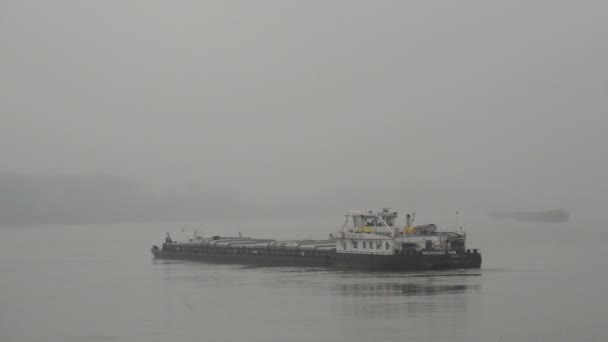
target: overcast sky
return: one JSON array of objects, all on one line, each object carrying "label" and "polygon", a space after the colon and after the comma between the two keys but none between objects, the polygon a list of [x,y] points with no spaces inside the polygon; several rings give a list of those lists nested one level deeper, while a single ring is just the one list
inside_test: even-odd
[{"label": "overcast sky", "polygon": [[513,207],[553,208],[581,206],[602,212],[607,205],[608,152],[608,2],[604,1],[254,1],[24,1],[0,0],[0,172],[33,175],[64,174],[109,174],[146,183],[160,190],[193,185],[273,202],[302,198],[335,198],[373,191],[400,192],[416,205],[415,196],[469,200]]}]

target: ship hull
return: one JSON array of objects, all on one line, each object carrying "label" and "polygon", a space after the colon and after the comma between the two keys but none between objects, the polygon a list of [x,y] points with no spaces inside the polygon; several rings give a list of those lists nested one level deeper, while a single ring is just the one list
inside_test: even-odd
[{"label": "ship hull", "polygon": [[426,255],[422,253],[413,253],[405,255],[385,255],[365,254],[333,253],[323,256],[282,256],[260,255],[225,254],[203,253],[205,254],[193,253],[169,252],[152,248],[152,254],[159,259],[192,260],[210,263],[238,264],[267,267],[317,267],[366,270],[373,271],[401,271],[424,270],[453,269],[481,268],[481,253],[438,254]]},{"label": "ship hull", "polygon": [[336,253],[332,261],[332,266],[340,268],[374,270],[402,271],[419,270],[450,269],[481,268],[481,254],[477,253],[447,254],[441,254],[425,255],[421,253],[414,253],[406,255],[385,255],[363,254],[340,254]]}]

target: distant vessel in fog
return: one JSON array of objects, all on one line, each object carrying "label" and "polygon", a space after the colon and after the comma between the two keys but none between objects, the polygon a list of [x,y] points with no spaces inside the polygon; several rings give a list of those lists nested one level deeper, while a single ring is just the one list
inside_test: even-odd
[{"label": "distant vessel in fog", "polygon": [[396,225],[397,213],[385,208],[379,213],[352,211],[347,212],[345,223],[339,232],[331,234],[329,240],[302,240],[280,241],[269,239],[256,239],[245,237],[230,237],[214,236],[210,238],[195,237],[175,243],[168,234],[163,247],[153,246],[151,250],[154,257],[164,259],[189,259],[219,263],[250,264],[264,266],[311,266],[374,270],[391,270],[404,271],[408,270],[481,268],[481,253],[476,249],[466,249],[466,234],[462,226],[454,231],[438,231],[434,224],[414,226],[415,214],[407,214],[405,226]]},{"label": "distant vessel in fog", "polygon": [[496,219],[512,219],[518,221],[543,222],[565,222],[569,221],[569,213],[562,209],[557,210],[553,210],[537,212],[527,211],[498,211],[489,213],[489,217]]}]

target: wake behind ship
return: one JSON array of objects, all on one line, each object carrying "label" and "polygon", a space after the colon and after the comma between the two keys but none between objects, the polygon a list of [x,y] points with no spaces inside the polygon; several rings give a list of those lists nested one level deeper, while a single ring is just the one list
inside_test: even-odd
[{"label": "wake behind ship", "polygon": [[351,211],[346,214],[346,221],[339,232],[331,234],[329,240],[302,240],[280,241],[269,239],[256,239],[245,237],[228,237],[214,236],[210,238],[196,237],[179,242],[173,242],[168,233],[163,247],[153,246],[151,251],[155,258],[166,259],[185,259],[216,263],[244,264],[263,266],[300,266],[342,268],[349,269],[402,271],[415,270],[481,268],[481,253],[476,249],[466,249],[466,234],[461,226],[457,231],[438,231],[434,224],[414,226],[415,214],[407,214],[405,226],[396,225],[397,213],[384,209],[379,213]]}]

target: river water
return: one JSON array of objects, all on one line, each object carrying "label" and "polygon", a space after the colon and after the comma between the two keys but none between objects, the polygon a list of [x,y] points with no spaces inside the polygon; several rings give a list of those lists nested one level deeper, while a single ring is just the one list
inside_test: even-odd
[{"label": "river water", "polygon": [[[159,244],[166,231],[175,231],[175,224],[131,224],[0,228],[0,342],[139,341],[461,341],[608,341],[608,302],[607,233],[600,223],[526,224],[481,220],[468,225],[469,247],[482,249],[483,269],[408,273],[375,273],[293,268],[254,268],[235,265],[213,265],[196,262],[154,260],[148,250],[153,243]],[[243,221],[216,220],[194,224],[207,234],[243,232],[254,237],[321,238],[342,222],[327,222],[271,220]]]}]

